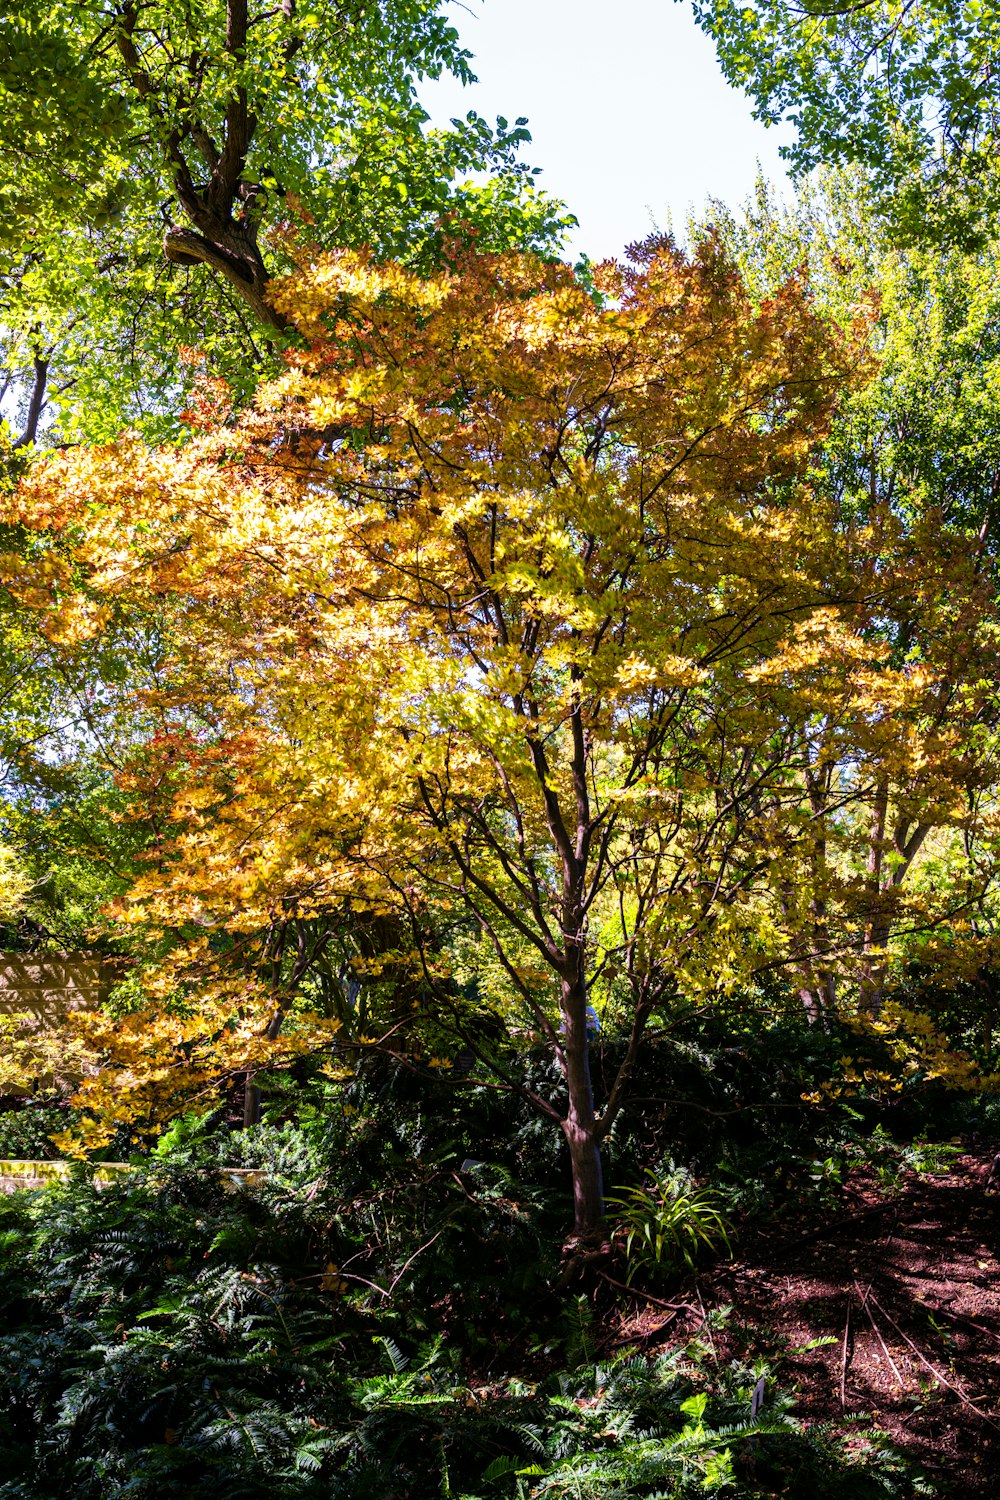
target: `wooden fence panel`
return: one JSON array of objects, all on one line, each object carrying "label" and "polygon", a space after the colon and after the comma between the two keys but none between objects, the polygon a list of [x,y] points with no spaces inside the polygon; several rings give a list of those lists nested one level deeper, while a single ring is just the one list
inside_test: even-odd
[{"label": "wooden fence panel", "polygon": [[25,1012],[35,1019],[39,1028],[56,1024],[72,1011],[98,1008],[107,998],[112,988],[123,976],[122,962],[76,953],[29,955],[0,953],[0,1014]]},{"label": "wooden fence panel", "polygon": [[[0,953],[0,1016],[22,1015],[26,1018],[17,1028],[21,1035],[55,1030],[71,1012],[99,1008],[127,970],[124,961],[71,952],[35,954]],[[85,1065],[77,1066],[67,1057],[62,1065],[36,1079],[36,1086],[57,1085],[60,1089],[74,1086],[88,1069]],[[23,1096],[29,1090],[18,1083],[3,1082],[0,1092],[8,1096]]]}]

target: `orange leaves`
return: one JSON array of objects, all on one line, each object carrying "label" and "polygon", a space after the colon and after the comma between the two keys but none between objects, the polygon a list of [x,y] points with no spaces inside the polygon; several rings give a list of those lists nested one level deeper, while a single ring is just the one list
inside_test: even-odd
[{"label": "orange leaves", "polygon": [[76,1104],[91,1113],[56,1143],[73,1154],[84,1154],[104,1144],[122,1121],[149,1128],[179,1112],[212,1108],[219,1084],[254,1069],[288,1065],[298,1057],[330,1049],[340,1028],[337,1020],[296,1016],[274,1040],[265,1033],[275,1005],[271,996],[243,982],[206,979],[197,996],[184,1001],[176,997],[156,1007],[113,1020],[99,1013],[76,1013],[66,1025],[66,1032],[102,1062],[101,1071],[83,1081],[75,1097]]},{"label": "orange leaves", "polygon": [[[853,531],[806,481],[810,456],[823,439],[839,389],[866,372],[865,326],[835,331],[818,319],[799,276],[759,310],[714,241],[687,255],[657,240],[630,266],[598,269],[599,302],[567,267],[516,255],[467,257],[430,279],[347,252],[323,257],[276,288],[278,306],[309,340],[241,420],[203,424],[185,448],[147,451],[130,438],[107,450],[66,454],[35,470],[18,498],[21,520],[47,526],[56,508],[82,594],[128,609],[156,604],[174,642],[156,700],[171,723],[189,726],[190,747],[166,741],[149,754],[148,777],[170,795],[169,829],[130,903],[154,931],[178,934],[142,1018],[100,1038],[124,1085],[87,1085],[96,1108],[155,1114],[228,1074],[329,1044],[330,1028],[295,1006],[267,1045],[268,1006],[289,1001],[289,962],[264,978],[265,937],[289,921],[342,923],[355,934],[351,978],[378,1002],[416,961],[397,935],[380,950],[366,935],[389,914],[420,938],[420,981],[431,994],[453,961],[439,936],[463,923],[483,937],[507,1005],[555,1037],[568,973],[615,974],[614,1004],[648,1009],[678,981],[698,994],[737,984],[784,941],[783,921],[804,967],[823,936],[808,906],[848,884],[860,837],[848,811],[871,796],[871,769],[890,756],[897,782],[926,760],[948,760],[921,720],[952,645],[924,659],[888,659],[882,623],[895,606],[886,570],[931,608],[931,546],[902,535],[890,516]],[[912,715],[912,731],[888,741],[889,712]],[[481,951],[470,982],[484,985]]]}]

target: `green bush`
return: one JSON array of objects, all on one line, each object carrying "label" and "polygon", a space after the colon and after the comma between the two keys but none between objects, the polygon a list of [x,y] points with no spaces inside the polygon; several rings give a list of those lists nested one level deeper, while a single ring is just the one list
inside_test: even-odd
[{"label": "green bush", "polygon": [[62,1105],[29,1103],[0,1111],[0,1159],[54,1159],[59,1155],[49,1138],[53,1133],[65,1129],[67,1124],[67,1111]]}]

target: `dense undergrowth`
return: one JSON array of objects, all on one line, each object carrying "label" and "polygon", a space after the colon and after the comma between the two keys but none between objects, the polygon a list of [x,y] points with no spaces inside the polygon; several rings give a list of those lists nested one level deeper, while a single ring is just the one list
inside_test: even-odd
[{"label": "dense undergrowth", "polygon": [[[874,1430],[802,1428],[777,1370],[751,1356],[719,1362],[711,1321],[679,1347],[649,1358],[608,1336],[619,1281],[668,1293],[713,1244],[690,1234],[639,1261],[623,1227],[604,1269],[561,1287],[560,1245],[569,1212],[560,1140],[516,1099],[471,1080],[461,1087],[372,1058],[354,1082],[335,1091],[318,1077],[273,1082],[265,1125],[235,1132],[221,1116],[178,1122],[157,1145],[134,1151],[135,1174],[98,1192],[84,1167],[68,1185],[0,1200],[5,1275],[0,1286],[0,1495],[7,1500],[93,1500],[129,1495],[151,1500],[278,1496],[354,1500],[559,1496],[611,1500],[618,1496],[907,1497],[921,1484]],[[608,1145],[609,1184],[688,1224],[701,1196],[732,1239],[761,1215],[792,1221],[834,1203],[857,1165],[888,1188],[908,1169],[934,1167],[956,1127],[991,1129],[990,1103],[958,1103],[926,1080],[892,1096],[806,1105],[802,1098],[844,1041],[795,1028],[754,1041],[702,1025],[651,1048],[633,1101]],[[53,1110],[23,1109],[0,1116],[0,1155],[28,1154],[54,1121]],[[527,1055],[519,1063],[535,1090],[558,1093],[558,1079]],[[225,1166],[266,1168],[260,1179],[234,1187]],[[656,1201],[650,1172],[668,1185]],[[767,1397],[751,1417],[753,1390]]]}]

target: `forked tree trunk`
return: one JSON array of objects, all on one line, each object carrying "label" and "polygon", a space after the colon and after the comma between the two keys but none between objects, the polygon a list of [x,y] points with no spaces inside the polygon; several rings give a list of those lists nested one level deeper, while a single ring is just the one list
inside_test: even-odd
[{"label": "forked tree trunk", "polygon": [[281,330],[287,329],[288,321],[267,302],[268,271],[257,247],[254,232],[237,224],[217,224],[208,214],[197,215],[197,228],[173,225],[168,228],[163,243],[165,257],[171,262],[184,265],[204,265],[220,273],[262,325]]}]

